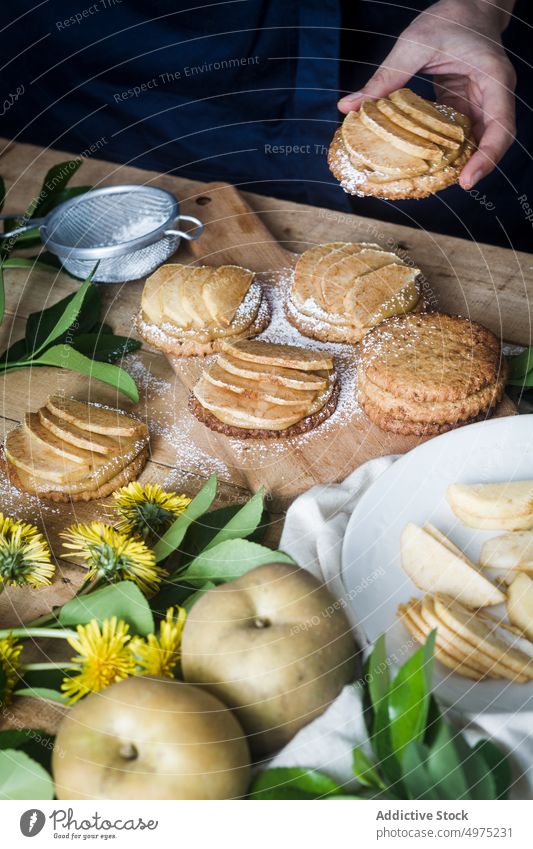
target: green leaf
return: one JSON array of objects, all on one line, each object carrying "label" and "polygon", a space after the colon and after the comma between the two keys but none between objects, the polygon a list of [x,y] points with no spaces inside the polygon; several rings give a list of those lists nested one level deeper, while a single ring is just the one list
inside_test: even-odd
[{"label": "green leaf", "polygon": [[2,263],[5,269],[36,268],[40,268],[44,270],[50,271],[51,267],[49,263],[40,262],[38,258],[26,257],[7,257]]},{"label": "green leaf", "polygon": [[250,799],[257,800],[290,799],[308,800],[326,798],[330,796],[342,796],[342,788],[326,774],[311,769],[299,768],[274,768],[259,774],[252,783],[250,790]]},{"label": "green leaf", "polygon": [[413,654],[399,670],[390,688],[387,701],[392,747],[395,755],[400,761],[404,748],[413,741],[423,741],[426,729],[431,691],[431,679],[435,634],[434,630],[422,646]]},{"label": "green leaf", "polygon": [[421,743],[417,741],[413,741],[406,746],[404,751],[402,760],[403,774],[403,783],[408,793],[407,798],[415,800],[434,800],[439,798],[426,765],[427,751],[426,747]]},{"label": "green leaf", "polygon": [[17,690],[14,694],[14,696],[40,698],[49,701],[58,702],[66,705],[66,698],[62,693],[54,689],[43,687],[27,687]]},{"label": "green leaf", "polygon": [[[205,549],[221,529],[225,527],[242,508],[238,503],[213,510],[203,516],[201,520],[194,523],[188,529],[182,545],[181,561],[183,566]],[[258,528],[248,537],[252,541],[261,543],[268,520],[268,513],[264,510]]]},{"label": "green leaf", "polygon": [[440,728],[432,746],[427,751],[427,769],[440,799],[470,799],[468,783],[462,766],[463,760],[456,744],[457,732],[453,731],[449,726],[443,723]]},{"label": "green leaf", "polygon": [[206,547],[206,550],[229,540],[245,538],[250,536],[257,528],[261,520],[263,513],[264,505],[264,488],[262,488],[249,500],[243,506],[213,538]]},{"label": "green leaf", "polygon": [[293,558],[283,552],[272,550],[264,546],[243,539],[233,539],[222,543],[202,553],[192,560],[186,568],[180,575],[180,579],[193,583],[198,581],[202,583],[209,580],[219,583],[228,582],[241,576],[255,567],[270,563],[294,563]]},{"label": "green leaf", "polygon": [[26,341],[22,339],[17,341],[4,352],[0,358],[0,366],[9,363],[14,363],[24,358],[27,353]]},{"label": "green leaf", "polygon": [[43,767],[48,770],[50,766],[54,738],[46,732],[38,729],[30,728],[22,728],[18,730],[12,730],[0,732],[0,750],[11,749],[16,749],[23,750],[25,754],[32,758]]},{"label": "green leaf", "polygon": [[47,365],[64,368],[90,377],[112,386],[127,396],[136,404],[139,400],[139,394],[135,383],[129,374],[117,366],[107,363],[95,362],[81,354],[68,344],[62,344],[51,347],[34,360],[28,360],[24,365],[32,366],[37,365]]},{"label": "green leaf", "polygon": [[6,681],[6,676],[2,665],[0,665],[0,708],[1,708],[3,701],[5,687]]},{"label": "green leaf", "polygon": [[34,733],[32,729],[22,729],[20,730],[8,730],[0,731],[0,750],[9,749],[15,749],[23,747],[28,741],[28,734]]},{"label": "green leaf", "polygon": [[[78,293],[73,292],[51,306],[39,312],[31,313],[27,320],[25,335],[28,353],[41,347],[71,303]],[[101,308],[101,296],[98,287],[91,285],[87,290],[77,317],[76,327],[69,326],[61,341],[66,343],[68,335],[73,340],[77,335],[92,331],[97,323],[97,319]]]},{"label": "green leaf", "polygon": [[207,592],[212,589],[216,587],[215,583],[211,581],[207,581],[195,592],[194,592],[186,598],[182,605],[188,613],[196,602]]},{"label": "green leaf", "polygon": [[9,800],[52,800],[54,796],[54,787],[51,777],[44,768],[22,751],[12,749],[0,750],[0,799]]},{"label": "green leaf", "polygon": [[215,497],[217,489],[217,475],[212,475],[208,481],[188,505],[186,509],[172,524],[154,547],[156,561],[159,562],[165,559],[180,546],[189,527],[194,522],[209,509]]},{"label": "green leaf", "polygon": [[68,627],[89,623],[94,618],[100,623],[105,619],[114,616],[127,622],[130,626],[132,633],[144,636],[154,631],[154,620],[148,601],[136,584],[130,581],[123,581],[74,598],[64,604],[59,613],[58,618],[61,625]]},{"label": "green leaf", "polygon": [[50,168],[45,177],[39,194],[32,202],[26,213],[32,218],[46,215],[59,201],[63,191],[72,177],[82,164],[82,159],[75,159],[58,163]]},{"label": "green leaf", "polygon": [[353,772],[360,783],[367,787],[376,788],[382,790],[386,789],[386,786],[379,775],[376,768],[369,758],[361,748],[353,748]]},{"label": "green leaf", "polygon": [[73,186],[57,191],[50,195],[48,197],[39,210],[39,216],[45,216],[54,208],[60,204],[89,191],[94,187],[90,186]]},{"label": "green leaf", "polygon": [[379,705],[387,696],[390,685],[390,677],[389,664],[386,652],[385,636],[381,635],[376,642],[369,659],[366,672],[366,679],[373,708],[377,712]]},{"label": "green leaf", "polygon": [[118,360],[141,347],[141,342],[133,337],[129,337],[116,335],[105,332],[78,334],[73,338],[72,345],[78,352],[98,362],[112,362]]},{"label": "green leaf", "polygon": [[482,758],[493,779],[495,793],[493,798],[500,799],[507,799],[512,785],[512,774],[509,760],[505,754],[491,740],[480,740],[473,748],[473,752],[478,756]]},{"label": "green leaf", "polygon": [[84,300],[90,286],[92,278],[97,266],[95,266],[89,275],[75,294],[68,302],[63,312],[54,326],[44,340],[36,349],[34,355],[45,349],[52,343],[64,335],[74,324],[77,320]]},{"label": "green leaf", "polygon": [[522,382],[522,380],[529,372],[533,370],[533,348],[528,348],[519,355],[507,357],[507,360],[509,372],[509,382],[514,381]]}]

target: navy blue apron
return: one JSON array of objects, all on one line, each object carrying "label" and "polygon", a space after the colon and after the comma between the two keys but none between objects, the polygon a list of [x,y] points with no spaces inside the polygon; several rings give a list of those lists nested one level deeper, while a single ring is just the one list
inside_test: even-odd
[{"label": "navy blue apron", "polygon": [[[533,207],[533,171],[529,154],[532,123],[528,103],[533,73],[525,61],[514,60],[519,74],[518,107],[520,143],[507,154],[500,168],[469,195],[456,186],[426,200],[390,202],[369,198],[353,199],[344,194],[327,169],[326,150],[340,116],[335,107],[338,95],[361,87],[390,50],[397,36],[428,0],[414,0],[403,6],[387,0],[235,0],[207,5],[160,0],[52,0],[36,5],[33,0],[19,0],[5,11],[0,43],[4,66],[2,73],[2,135],[195,179],[230,181],[249,190],[457,235],[530,250],[532,225],[518,199],[524,196]],[[504,37],[515,53],[528,57],[527,27],[515,20]],[[516,16],[532,20],[527,0],[517,0]],[[420,79],[413,84],[421,94],[432,95],[430,83]]]}]

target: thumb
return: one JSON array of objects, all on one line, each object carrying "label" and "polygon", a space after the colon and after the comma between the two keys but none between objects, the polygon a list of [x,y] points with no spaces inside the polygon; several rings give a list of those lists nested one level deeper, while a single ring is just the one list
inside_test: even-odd
[{"label": "thumb", "polygon": [[350,94],[339,100],[337,105],[340,111],[344,113],[358,109],[364,99],[370,98],[375,99],[385,97],[394,91],[405,86],[414,75],[424,66],[429,52],[423,46],[398,40],[395,46],[361,91]]}]

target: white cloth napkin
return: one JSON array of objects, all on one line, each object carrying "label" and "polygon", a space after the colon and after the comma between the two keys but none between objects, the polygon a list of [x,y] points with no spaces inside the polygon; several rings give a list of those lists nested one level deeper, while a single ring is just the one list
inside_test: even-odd
[{"label": "white cloth napkin", "polygon": [[[346,596],[341,573],[341,556],[343,539],[348,521],[358,501],[368,488],[397,458],[391,455],[370,461],[357,469],[342,484],[316,486],[298,498],[289,509],[279,546],[323,582],[337,599]],[[300,766],[324,771],[348,789],[355,779],[351,768],[351,750],[356,745],[361,745],[370,754],[362,714],[359,687],[347,686],[325,713],[300,731],[286,747],[277,754],[271,763],[271,767]],[[515,799],[533,799],[533,712],[523,712],[519,714],[494,713],[471,716],[450,716],[456,725],[464,729],[471,744],[481,737],[491,738],[512,755],[514,785],[511,796]],[[352,613],[351,623],[359,644],[366,652],[371,648],[358,629]],[[346,611],[349,616],[352,610],[348,607]]]}]

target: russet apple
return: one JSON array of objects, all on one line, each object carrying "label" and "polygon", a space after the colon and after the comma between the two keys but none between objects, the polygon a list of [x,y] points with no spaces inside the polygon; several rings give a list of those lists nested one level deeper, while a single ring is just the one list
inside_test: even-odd
[{"label": "russet apple", "polygon": [[52,763],[57,799],[174,799],[228,799],[242,797],[247,793],[250,776],[250,763],[248,746],[237,719],[216,697],[204,690],[182,682],[160,678],[134,677],[116,683],[102,691],[88,696],[73,707],[62,722],[56,738]]},{"label": "russet apple", "polygon": [[271,752],[285,745],[297,731],[325,710],[345,685],[355,677],[357,649],[342,607],[312,574],[296,566],[274,563],[255,568],[237,580],[208,591],[192,607],[185,626],[182,643],[182,668],[185,681],[203,685],[233,709],[247,734],[252,751],[257,754]]}]

